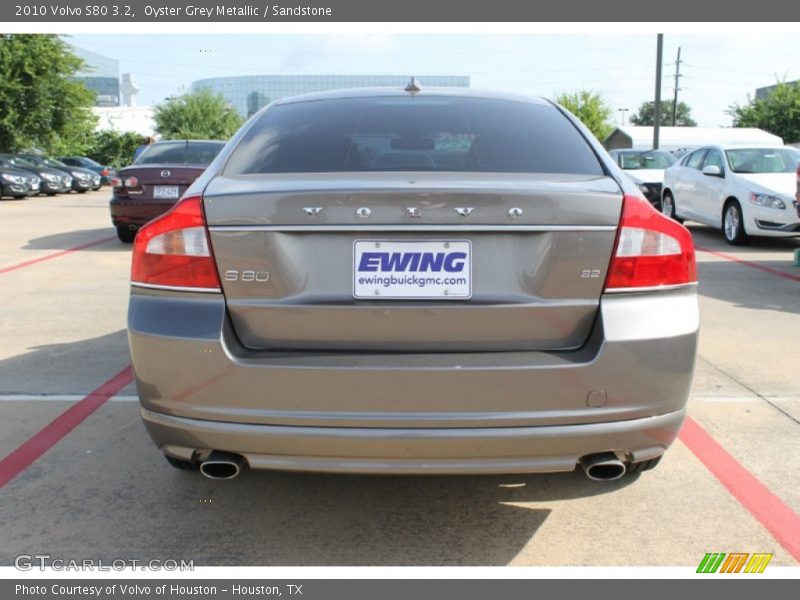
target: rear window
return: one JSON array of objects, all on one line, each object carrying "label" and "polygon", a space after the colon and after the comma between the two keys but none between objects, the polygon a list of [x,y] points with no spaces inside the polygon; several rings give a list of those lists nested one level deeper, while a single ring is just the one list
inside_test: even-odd
[{"label": "rear window", "polygon": [[405,97],[354,98],[294,103],[272,107],[250,128],[231,155],[225,169],[226,174],[285,173],[358,171],[455,171],[582,174],[603,175],[603,168],[589,145],[574,126],[553,106],[513,101],[467,98],[410,96]]},{"label": "rear window", "polygon": [[157,143],[147,147],[134,164],[139,165],[155,164],[198,165],[206,166],[211,163],[223,147],[225,142],[201,141],[178,141]]}]

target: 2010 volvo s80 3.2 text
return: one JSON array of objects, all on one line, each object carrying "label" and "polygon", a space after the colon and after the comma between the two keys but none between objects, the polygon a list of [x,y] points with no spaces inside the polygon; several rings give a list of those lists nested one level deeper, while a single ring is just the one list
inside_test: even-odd
[{"label": "2010 volvo s80 3.2 text", "polygon": [[683,420],[696,354],[698,319],[694,249],[688,230],[654,210],[576,118],[548,101],[470,91],[420,90],[413,85],[405,90],[377,89],[326,92],[277,101],[256,115],[240,130],[171,211],[141,228],[134,245],[128,335],[144,422],[152,438],[174,467],[199,468],[207,477],[233,478],[244,465],[258,469],[378,473],[489,473],[573,471],[580,464],[592,479],[612,479],[653,467],[676,436]]}]

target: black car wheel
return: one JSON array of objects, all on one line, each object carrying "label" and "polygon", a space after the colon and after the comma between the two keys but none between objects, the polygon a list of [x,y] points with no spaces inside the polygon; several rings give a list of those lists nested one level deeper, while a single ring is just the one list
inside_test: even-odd
[{"label": "black car wheel", "polygon": [[744,228],[744,221],[741,208],[738,201],[732,199],[727,202],[723,211],[723,231],[726,241],[732,245],[743,245],[748,243],[750,239]]},{"label": "black car wheel", "polygon": [[130,244],[134,242],[136,234],[136,230],[132,230],[125,227],[116,227],[117,235],[120,241],[127,244]]},{"label": "black car wheel", "polygon": [[678,217],[676,214],[675,203],[674,198],[670,192],[665,192],[661,201],[659,209],[663,215],[680,223],[683,223],[683,219]]}]

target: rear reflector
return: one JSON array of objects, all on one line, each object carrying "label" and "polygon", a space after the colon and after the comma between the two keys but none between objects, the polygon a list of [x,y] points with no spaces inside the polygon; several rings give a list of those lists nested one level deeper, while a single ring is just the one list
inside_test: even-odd
[{"label": "rear reflector", "polygon": [[198,196],[183,198],[168,212],[147,224],[139,230],[134,242],[131,279],[132,283],[175,288],[192,288],[205,291],[219,291],[220,284],[208,237],[202,205],[202,199]]},{"label": "rear reflector", "polygon": [[697,280],[694,246],[690,233],[685,227],[659,213],[645,200],[636,196],[624,196],[622,214],[613,258],[610,266],[605,288],[607,292],[632,290],[642,288],[655,288],[693,283]]}]

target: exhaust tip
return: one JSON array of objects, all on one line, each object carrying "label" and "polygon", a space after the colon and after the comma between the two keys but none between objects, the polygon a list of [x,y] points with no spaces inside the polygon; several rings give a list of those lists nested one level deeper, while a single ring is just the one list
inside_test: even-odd
[{"label": "exhaust tip", "polygon": [[579,462],[585,473],[588,478],[594,481],[613,481],[619,479],[625,475],[627,468],[625,463],[619,460],[613,452],[590,455],[582,458]]},{"label": "exhaust tip", "polygon": [[242,469],[244,462],[243,456],[218,452],[213,452],[208,458],[200,464],[200,472],[207,478],[218,480],[223,480],[232,479],[238,476]]}]

